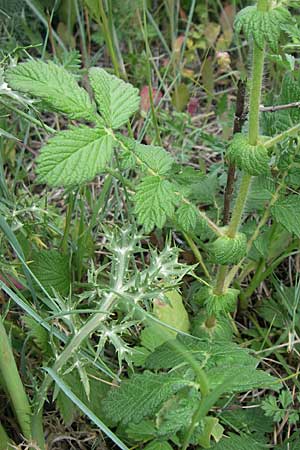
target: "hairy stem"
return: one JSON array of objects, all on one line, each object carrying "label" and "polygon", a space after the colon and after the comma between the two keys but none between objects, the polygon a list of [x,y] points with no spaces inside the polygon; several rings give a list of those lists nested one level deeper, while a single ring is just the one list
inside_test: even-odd
[{"label": "hairy stem", "polygon": [[[259,121],[260,105],[262,86],[264,62],[265,50],[261,50],[254,42],[252,69],[252,74],[250,95],[249,108],[249,134],[248,136],[250,145],[256,145],[258,140],[259,132]],[[227,233],[230,237],[234,238],[240,226],[243,212],[249,191],[252,177],[245,173],[242,178],[237,199]],[[226,275],[223,274],[225,270],[223,266],[220,266],[217,277],[217,281],[218,287],[216,287],[219,296],[226,290],[225,285]],[[259,11],[267,11],[269,6],[269,0],[258,0],[257,7]]]}]

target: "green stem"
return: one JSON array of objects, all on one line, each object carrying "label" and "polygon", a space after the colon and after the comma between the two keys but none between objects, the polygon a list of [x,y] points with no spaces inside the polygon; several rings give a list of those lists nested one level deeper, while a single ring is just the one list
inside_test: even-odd
[{"label": "green stem", "polygon": [[0,422],[0,450],[8,450],[9,448],[13,448],[13,443],[8,436],[4,428]]},{"label": "green stem", "polygon": [[240,225],[242,217],[251,182],[252,178],[249,174],[244,174],[240,184],[238,196],[235,205],[230,223],[228,229],[227,235],[232,238],[235,237]]},{"label": "green stem", "polygon": [[23,434],[26,439],[31,440],[32,436],[31,431],[31,408],[22,382],[19,374],[9,340],[1,317],[0,318],[0,371],[4,381],[5,389],[9,396],[19,424]]},{"label": "green stem", "polygon": [[183,235],[189,246],[194,254],[202,269],[206,277],[209,279],[211,278],[210,274],[205,264],[201,254],[197,246],[190,235],[184,232]]},{"label": "green stem", "polygon": [[264,144],[266,148],[270,148],[279,143],[286,138],[294,135],[299,133],[300,129],[300,124],[298,124],[294,126],[283,132],[279,134],[273,138],[265,142]]},{"label": "green stem", "polygon": [[227,266],[220,265],[219,268],[216,280],[216,282],[214,290],[214,294],[217,295],[222,295],[224,290],[224,284],[227,272]]},{"label": "green stem", "polygon": [[[258,140],[259,132],[259,114],[262,86],[263,74],[265,50],[261,50],[254,42],[252,70],[252,76],[249,106],[249,134],[248,136],[250,145],[256,145]],[[232,238],[234,238],[240,226],[243,212],[251,183],[252,177],[247,174],[243,174],[236,202],[228,229],[227,235]],[[219,269],[217,277],[217,290],[221,295],[226,290],[225,285],[226,275],[224,275],[225,269],[221,266]],[[263,12],[268,10],[269,6],[269,0],[258,0],[257,7],[258,10]]]},{"label": "green stem", "polygon": [[114,69],[115,72],[118,77],[120,77],[120,69],[118,61],[116,55],[110,30],[109,23],[108,19],[106,15],[103,3],[103,0],[99,0],[99,5],[100,17],[102,24],[105,39],[112,62]]}]

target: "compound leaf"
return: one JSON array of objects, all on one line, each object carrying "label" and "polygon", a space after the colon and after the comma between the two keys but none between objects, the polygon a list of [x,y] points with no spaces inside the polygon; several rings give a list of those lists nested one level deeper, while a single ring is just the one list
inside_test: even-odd
[{"label": "compound leaf", "polygon": [[110,160],[112,155],[112,137],[105,133],[102,129],[90,128],[86,126],[82,126],[60,132],[50,139],[48,143],[43,147],[37,160],[38,164],[37,168],[38,180],[41,184],[45,182],[51,186],[66,186],[77,185],[87,181],[91,180],[106,167]]},{"label": "compound leaf", "polygon": [[131,115],[137,111],[139,107],[140,99],[138,89],[134,88],[131,84],[127,83],[113,75],[100,68],[91,68],[89,71],[89,79],[94,92],[95,98],[99,108],[99,110],[107,126],[116,129],[128,121]]},{"label": "compound leaf", "polygon": [[298,237],[300,237],[300,195],[295,194],[278,200],[272,208],[271,212],[276,221],[279,223],[291,233],[293,233]]},{"label": "compound leaf", "polygon": [[80,87],[74,77],[68,71],[52,62],[45,62],[37,60],[32,60],[10,68],[6,72],[6,79],[11,87],[16,90],[26,93],[43,100],[48,105],[49,109],[66,114],[71,119],[84,119],[90,121],[95,121],[95,108],[89,97],[87,91]]},{"label": "compound leaf", "polygon": [[159,229],[163,227],[167,218],[173,216],[174,212],[174,207],[178,201],[178,196],[176,193],[176,186],[167,180],[163,180],[158,176],[149,176],[142,180],[137,189],[135,196],[135,210],[140,224],[144,225],[145,231],[150,232],[156,225]]}]

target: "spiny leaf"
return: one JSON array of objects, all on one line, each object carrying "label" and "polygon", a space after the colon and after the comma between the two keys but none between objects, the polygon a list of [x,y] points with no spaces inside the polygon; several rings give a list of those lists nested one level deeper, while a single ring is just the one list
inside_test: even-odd
[{"label": "spiny leaf", "polygon": [[295,194],[278,200],[272,208],[271,212],[276,221],[279,223],[291,233],[295,234],[298,237],[300,237],[300,195]]},{"label": "spiny leaf", "polygon": [[104,410],[108,417],[117,422],[121,422],[125,424],[132,422],[138,423],[145,417],[153,415],[157,411],[164,401],[170,397],[176,392],[186,385],[187,380],[168,374],[153,374],[150,372],[145,372],[142,374],[135,374],[128,380],[122,382],[120,388],[112,388],[103,404]]},{"label": "spiny leaf", "polygon": [[99,108],[99,110],[107,126],[116,129],[128,121],[131,115],[138,111],[140,100],[138,89],[134,88],[131,84],[127,83],[111,74],[100,68],[91,68],[89,71],[89,79],[94,92],[95,98]]},{"label": "spiny leaf", "polygon": [[168,217],[172,217],[174,213],[174,208],[178,201],[178,196],[176,193],[176,186],[166,180],[164,180],[157,176],[150,176],[143,179],[139,185],[134,198],[135,202],[135,210],[140,224],[144,225],[145,231],[150,232],[156,225],[159,229],[163,227]]},{"label": "spiny leaf", "polygon": [[56,250],[42,250],[35,253],[33,257],[33,262],[30,266],[30,268],[41,284],[51,295],[53,293],[53,289],[57,291],[62,295],[67,295],[70,287],[70,281],[69,260],[67,256],[61,254]]},{"label": "spiny leaf", "polygon": [[26,93],[39,98],[46,102],[50,109],[59,112],[66,114],[71,119],[83,119],[91,121],[95,121],[95,108],[88,95],[87,91],[80,87],[74,77],[66,70],[62,67],[50,62],[46,63],[39,60],[32,60],[10,68],[6,72],[6,80],[13,89]]},{"label": "spiny leaf", "polygon": [[42,183],[45,182],[52,186],[64,186],[77,185],[87,181],[91,180],[106,167],[110,160],[112,155],[112,137],[108,135],[101,129],[94,129],[86,126],[83,126],[60,132],[50,139],[47,144],[43,147],[37,160],[38,164],[37,169],[38,177],[38,181]]}]

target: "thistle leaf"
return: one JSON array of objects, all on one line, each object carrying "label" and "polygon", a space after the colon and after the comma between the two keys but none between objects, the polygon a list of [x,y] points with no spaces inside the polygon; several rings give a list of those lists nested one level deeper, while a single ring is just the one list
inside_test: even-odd
[{"label": "thistle leaf", "polygon": [[168,217],[172,217],[174,213],[174,208],[178,201],[178,196],[176,193],[176,186],[167,180],[164,180],[157,176],[150,176],[143,179],[139,185],[134,199],[135,201],[135,214],[136,212],[140,224],[144,225],[145,231],[150,232],[156,225],[159,229],[163,227]]},{"label": "thistle leaf", "polygon": [[47,105],[50,110],[66,114],[71,119],[84,119],[90,121],[95,121],[95,108],[89,97],[87,91],[80,87],[74,77],[66,70],[62,67],[50,62],[46,63],[39,60],[32,60],[7,69],[5,76],[7,81],[11,88],[26,93],[43,100]]},{"label": "thistle leaf", "polygon": [[134,88],[131,84],[127,83],[111,74],[100,68],[91,68],[89,71],[89,79],[94,92],[95,98],[99,108],[99,110],[107,126],[111,128],[116,129],[128,121],[131,115],[138,111],[140,100],[138,89]]},{"label": "thistle leaf", "polygon": [[57,133],[42,149],[37,161],[38,182],[45,182],[51,186],[65,186],[78,185],[82,183],[93,179],[99,173],[105,169],[112,156],[112,137],[106,134],[102,129],[92,128],[86,126],[82,126]]}]

